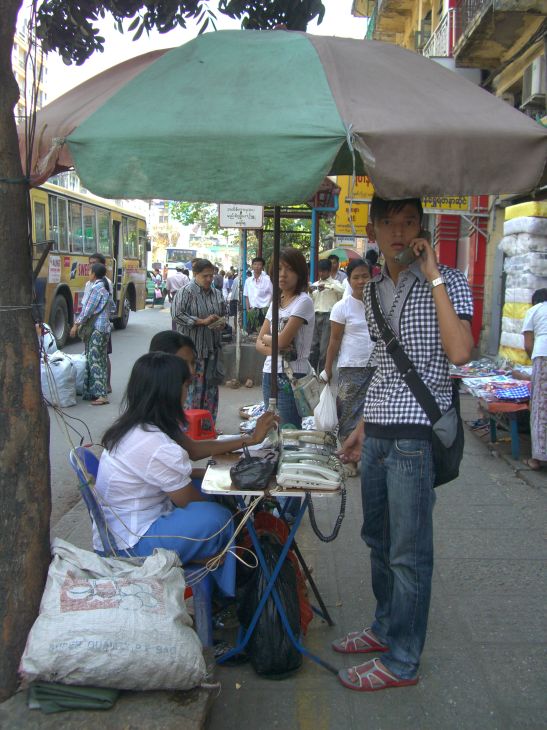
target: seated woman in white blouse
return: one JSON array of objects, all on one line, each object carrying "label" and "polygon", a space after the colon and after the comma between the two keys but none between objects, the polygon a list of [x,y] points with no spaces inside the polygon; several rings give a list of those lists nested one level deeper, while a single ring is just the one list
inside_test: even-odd
[{"label": "seated woman in white blouse", "polygon": [[[181,445],[181,428],[185,423],[183,408],[191,375],[187,362],[174,355],[161,352],[152,352],[140,357],[134,365],[127,387],[124,412],[105,433],[102,441],[105,448],[100,460],[95,488],[108,526],[116,541],[120,555],[148,556],[158,547],[176,551],[183,564],[202,562],[220,553],[230,540],[233,533],[230,510],[206,498],[191,482],[192,465],[188,453]],[[229,552],[222,565],[213,575],[224,594],[233,595],[235,582],[235,559]],[[247,441],[252,444],[262,441],[272,424],[263,423]],[[100,553],[103,549],[95,524],[93,530],[93,548]],[[241,443],[231,443],[224,450],[241,447]]]}]

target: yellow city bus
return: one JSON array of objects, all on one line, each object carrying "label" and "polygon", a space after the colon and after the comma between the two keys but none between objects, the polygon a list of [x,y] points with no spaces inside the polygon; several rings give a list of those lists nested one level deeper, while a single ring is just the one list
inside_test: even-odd
[{"label": "yellow city bus", "polygon": [[117,307],[117,315],[113,320],[114,328],[123,329],[127,326],[130,310],[136,311],[144,308],[146,292],[146,254],[149,249],[145,218],[90,194],[77,193],[50,182],[31,190],[34,281],[36,316],[50,325],[60,348],[67,342],[71,325],[80,309],[85,286],[89,276],[89,255],[98,252],[105,256],[108,277],[113,283],[113,294]]}]

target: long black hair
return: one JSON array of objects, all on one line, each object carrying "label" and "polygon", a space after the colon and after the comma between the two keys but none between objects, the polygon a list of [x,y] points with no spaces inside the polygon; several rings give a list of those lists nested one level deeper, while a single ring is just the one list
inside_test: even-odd
[{"label": "long black hair", "polygon": [[108,293],[110,293],[110,286],[106,276],[107,271],[106,266],[102,263],[96,263],[91,265],[91,271],[95,276],[97,280],[101,280],[104,286]]},{"label": "long black hair", "polygon": [[181,394],[182,386],[190,381],[191,374],[186,362],[177,356],[161,352],[150,352],[138,358],[133,367],[122,403],[122,414],[104,434],[102,440],[103,446],[111,452],[128,432],[137,426],[143,426],[146,431],[148,426],[154,426],[177,442],[181,426],[187,424],[181,404]]}]

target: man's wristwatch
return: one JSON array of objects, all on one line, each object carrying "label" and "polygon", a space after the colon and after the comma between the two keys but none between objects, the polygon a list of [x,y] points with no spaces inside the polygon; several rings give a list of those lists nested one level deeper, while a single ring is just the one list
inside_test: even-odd
[{"label": "man's wristwatch", "polygon": [[440,285],[444,285],[445,281],[443,277],[439,276],[431,281],[429,283],[431,290]]}]

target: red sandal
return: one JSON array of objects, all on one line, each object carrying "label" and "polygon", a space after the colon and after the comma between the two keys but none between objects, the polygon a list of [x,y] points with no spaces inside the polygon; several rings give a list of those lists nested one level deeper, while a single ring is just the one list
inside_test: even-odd
[{"label": "red sandal", "polygon": [[369,627],[360,632],[354,632],[348,633],[345,637],[333,641],[331,645],[333,650],[340,653],[352,654],[359,653],[384,652],[388,651],[388,647],[377,640]]},{"label": "red sandal", "polygon": [[410,679],[403,679],[396,676],[384,667],[379,665],[379,659],[376,658],[361,665],[338,671],[338,677],[343,686],[353,690],[365,692],[371,692],[386,689],[416,685],[420,681],[418,677]]}]

